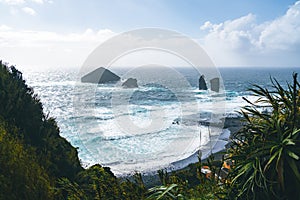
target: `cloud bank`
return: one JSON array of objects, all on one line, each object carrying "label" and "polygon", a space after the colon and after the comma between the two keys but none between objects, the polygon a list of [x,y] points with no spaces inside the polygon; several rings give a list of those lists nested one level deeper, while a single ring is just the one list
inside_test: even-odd
[{"label": "cloud bank", "polygon": [[203,31],[208,31],[202,42],[203,46],[216,63],[217,65],[224,66],[300,66],[299,56],[300,50],[300,1],[298,1],[288,9],[286,13],[276,19],[262,23],[257,23],[255,14],[250,14],[236,19],[223,22],[224,23],[214,24],[209,21],[206,22],[199,28]]},{"label": "cloud bank", "polygon": [[36,15],[36,11],[33,9],[29,7],[23,7],[22,9],[24,13],[34,16]]},{"label": "cloud bank", "polygon": [[[280,66],[295,66],[300,67],[300,0],[288,8],[285,14],[273,20],[260,23],[257,22],[257,17],[251,13],[236,19],[225,21],[221,23],[206,22],[200,27],[200,31],[205,33],[204,37],[200,39],[200,43],[217,66],[267,66],[271,67]],[[69,33],[58,33],[54,31],[44,31],[22,30],[17,29],[6,24],[0,24],[0,60],[8,61],[18,66],[43,68],[54,67],[76,67],[80,66],[91,52],[102,42],[116,34],[113,30],[105,29],[99,30],[87,29],[83,32]],[[38,15],[34,10],[27,6],[29,2],[36,4],[45,4],[53,1],[43,0],[0,0],[0,2],[33,16]]]},{"label": "cloud bank", "polygon": [[72,67],[77,67],[81,65],[89,54],[93,50],[102,42],[115,35],[113,31],[106,29],[95,31],[91,29],[88,29],[81,33],[60,34],[55,32],[22,30],[16,30],[11,27],[4,25],[0,25],[0,60],[8,61],[21,67],[40,68],[49,68]]},{"label": "cloud bank", "polygon": [[39,4],[42,4],[46,2],[51,3],[53,2],[50,0],[0,0],[0,3],[3,3],[9,5],[20,5],[31,2]]},{"label": "cloud bank", "polygon": [[51,0],[0,0],[0,4],[1,3],[5,5],[8,5],[10,8],[10,13],[13,15],[17,14],[19,11],[23,11],[23,13],[33,16],[36,16],[37,14],[37,13],[33,8],[28,6],[28,4],[32,4],[30,3],[36,4],[43,5],[41,4],[47,3],[51,4],[54,2]]}]

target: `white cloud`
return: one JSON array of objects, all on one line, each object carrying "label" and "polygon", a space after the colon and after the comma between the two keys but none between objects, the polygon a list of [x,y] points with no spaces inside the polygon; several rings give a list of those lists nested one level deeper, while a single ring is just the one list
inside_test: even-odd
[{"label": "white cloud", "polygon": [[290,65],[296,65],[300,66],[299,60],[295,58],[295,53],[300,53],[300,0],[293,5],[290,7],[284,15],[274,20],[258,24],[256,21],[256,15],[251,14],[232,20],[226,21],[219,24],[214,24],[208,21],[203,24],[199,29],[209,31],[203,40],[203,45],[215,62],[219,65]]},{"label": "white cloud", "polygon": [[10,10],[10,14],[13,15],[17,15],[19,12],[19,10],[14,7],[11,7]]},{"label": "white cloud", "polygon": [[49,3],[50,4],[55,3],[51,0],[30,0],[26,2],[33,2],[39,4]]},{"label": "white cloud", "polygon": [[25,1],[23,0],[0,0],[1,3],[4,3],[10,5],[20,5],[25,3]]},{"label": "white cloud", "polygon": [[43,4],[45,2],[42,0],[31,0],[32,2],[40,4]]},{"label": "white cloud", "polygon": [[[88,29],[81,33],[60,34],[55,32],[42,31],[22,30],[16,30],[9,27],[5,25],[0,25],[0,38],[4,39],[7,43],[6,47],[27,47],[44,46],[49,43],[53,43],[53,44],[62,42],[63,43],[82,43],[86,42],[87,43],[102,42],[106,39],[114,35],[115,33],[108,29],[103,29],[96,32],[92,29]],[[3,44],[0,43],[0,47],[4,47]]]},{"label": "white cloud", "polygon": [[300,0],[293,5],[293,6],[289,8],[285,15],[269,23],[261,33],[259,40],[261,46],[265,48],[270,49],[288,50],[292,48],[299,48],[300,46]]},{"label": "white cloud", "polygon": [[6,25],[0,25],[0,32],[4,31],[8,31],[12,30],[12,28]]},{"label": "white cloud", "polygon": [[31,2],[39,4],[50,3],[50,4],[54,2],[51,0],[25,0],[27,1],[23,0],[0,0],[0,3],[3,3],[9,5],[20,5]]},{"label": "white cloud", "polygon": [[36,15],[36,11],[33,9],[29,7],[23,7],[22,10],[24,13],[34,16]]},{"label": "white cloud", "polygon": [[27,5],[31,3],[34,3],[42,5],[42,4],[47,3],[51,4],[54,2],[51,0],[0,0],[0,4],[1,3],[5,4],[9,6],[10,14],[12,15],[16,15],[20,12],[18,11],[23,11],[24,13],[34,16],[38,13],[34,10],[34,9],[27,6],[24,7],[24,5]]},{"label": "white cloud", "polygon": [[53,67],[62,67],[60,66],[69,67],[80,66],[91,52],[102,42],[116,34],[108,29],[104,29],[96,31],[89,29],[81,33],[76,33],[62,34],[54,32],[25,30],[16,30],[5,25],[0,25],[0,59],[16,65],[19,67],[36,67],[46,68]]}]

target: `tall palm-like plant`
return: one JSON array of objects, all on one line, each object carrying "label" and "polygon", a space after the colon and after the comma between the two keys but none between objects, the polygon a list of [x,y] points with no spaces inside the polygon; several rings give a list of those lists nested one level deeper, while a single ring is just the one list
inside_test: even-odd
[{"label": "tall palm-like plant", "polygon": [[272,91],[256,85],[251,90],[259,99],[253,103],[245,99],[250,105],[243,108],[241,112],[245,119],[246,123],[244,127],[233,136],[233,142],[230,150],[231,158],[235,164],[229,176],[230,183],[228,193],[228,199],[300,199],[300,131],[300,86],[297,80],[297,74],[293,74],[293,83],[287,85],[287,88],[283,88],[276,79],[271,79],[272,83]]}]

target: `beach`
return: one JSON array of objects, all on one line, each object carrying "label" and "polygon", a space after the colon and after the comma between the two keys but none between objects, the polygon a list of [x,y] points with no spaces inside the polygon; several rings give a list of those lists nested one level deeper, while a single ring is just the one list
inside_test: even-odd
[{"label": "beach", "polygon": [[[230,143],[230,135],[238,131],[242,127],[243,123],[243,118],[237,115],[232,115],[225,118],[223,131],[219,138],[218,142],[214,146],[212,149],[201,156],[201,162],[205,163],[210,155],[213,154],[214,160],[218,161],[223,159],[223,153],[221,152],[226,152],[227,147]],[[190,164],[197,163],[199,160],[199,151],[186,158],[170,164],[170,166],[160,170],[165,170],[169,173],[177,171],[181,171],[188,170]],[[150,188],[161,184],[160,179],[157,171],[150,171],[141,173],[143,181],[146,187]],[[129,174],[118,177],[125,180],[127,179],[133,180],[133,175]]]}]

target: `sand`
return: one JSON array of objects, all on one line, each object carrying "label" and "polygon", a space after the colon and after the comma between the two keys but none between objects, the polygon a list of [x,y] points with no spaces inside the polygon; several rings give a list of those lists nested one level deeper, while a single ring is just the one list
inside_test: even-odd
[{"label": "sand", "polygon": [[[214,154],[214,159],[217,160],[221,160],[223,155],[218,152],[225,151],[226,151],[226,147],[228,143],[230,140],[230,135],[235,132],[239,130],[242,126],[242,121],[241,123],[242,118],[237,116],[232,116],[234,117],[226,117],[224,123],[224,128],[222,133],[219,137],[217,142],[215,144],[211,150],[206,151],[202,151],[201,158],[202,162],[205,162],[208,157],[212,154]],[[183,170],[190,164],[198,162],[199,151],[198,153],[198,151],[193,154],[187,158],[171,163],[169,167],[165,168],[168,172],[180,170]],[[145,185],[147,188],[159,185],[161,184],[160,181],[158,174],[155,170],[155,172],[151,171],[152,172],[146,172],[142,174],[143,182],[144,180]],[[126,175],[128,176],[119,177],[122,179],[126,179],[133,180],[133,179],[132,175]]]}]

